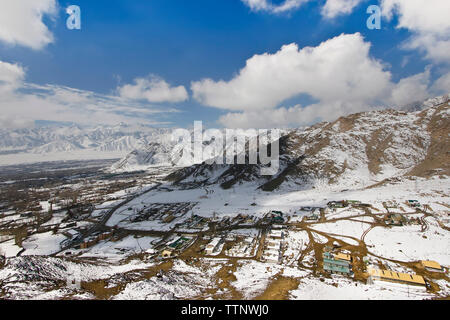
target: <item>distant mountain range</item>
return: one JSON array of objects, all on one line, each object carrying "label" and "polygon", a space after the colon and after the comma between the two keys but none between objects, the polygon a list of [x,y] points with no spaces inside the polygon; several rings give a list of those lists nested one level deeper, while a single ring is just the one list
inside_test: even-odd
[{"label": "distant mountain range", "polygon": [[0,164],[9,164],[19,162],[47,161],[59,160],[82,159],[121,158],[134,150],[143,148],[152,142],[157,137],[169,132],[169,129],[152,128],[144,125],[131,126],[122,123],[115,126],[99,126],[95,128],[83,128],[75,125],[69,126],[53,126],[11,130],[0,129]]},{"label": "distant mountain range", "polygon": [[[99,126],[95,128],[84,128],[77,126],[53,126],[11,130],[0,129],[0,165],[43,161],[122,158],[109,169],[114,172],[145,170],[152,166],[179,166],[184,167],[169,177],[177,184],[194,185],[219,183],[225,188],[244,181],[254,181],[264,188],[279,187],[280,185],[314,183],[368,184],[401,174],[424,175],[439,172],[448,173],[449,146],[448,95],[405,107],[402,111],[389,110],[366,112],[343,117],[331,123],[320,123],[305,129],[285,130],[280,142],[281,153],[280,162],[280,173],[275,177],[268,179],[259,175],[260,165],[210,165],[204,164],[194,165],[189,161],[178,161],[183,155],[184,144],[171,140],[172,129],[154,128],[143,125],[127,125],[122,123],[115,126]],[[215,145],[219,142],[212,139],[203,145]]]}]

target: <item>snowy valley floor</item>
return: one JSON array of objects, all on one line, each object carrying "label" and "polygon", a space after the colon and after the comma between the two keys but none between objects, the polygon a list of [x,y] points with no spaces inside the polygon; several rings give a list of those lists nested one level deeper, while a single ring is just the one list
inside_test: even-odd
[{"label": "snowy valley floor", "polygon": [[[343,191],[326,187],[296,191],[291,188],[270,193],[255,190],[255,185],[240,186],[227,191],[214,187],[185,190],[163,185],[122,202],[127,193],[118,193],[119,198],[97,206],[92,215],[103,215],[106,209],[119,205],[110,211],[102,230],[114,235],[83,247],[60,247],[59,243],[67,237],[66,233],[51,231],[33,234],[24,240],[20,248],[13,239],[0,242],[0,248],[8,257],[0,272],[1,297],[8,299],[297,299],[423,299],[449,298],[450,294],[450,247],[449,226],[450,201],[449,178],[437,178],[428,179],[404,180],[368,189]],[[420,275],[426,280],[426,287],[379,281],[368,281],[368,268]],[[350,275],[329,274],[323,271],[323,252],[348,254],[352,271]],[[328,202],[354,199],[369,206],[352,205],[342,208],[328,208]],[[386,218],[388,214],[399,214],[404,220],[401,226],[387,225]],[[422,259],[436,261],[443,267],[442,271],[425,269],[421,264]],[[420,208],[415,208],[407,201],[414,199],[420,203]],[[278,220],[273,212],[283,212],[282,219]],[[95,217],[91,217],[84,222],[88,227]]]}]

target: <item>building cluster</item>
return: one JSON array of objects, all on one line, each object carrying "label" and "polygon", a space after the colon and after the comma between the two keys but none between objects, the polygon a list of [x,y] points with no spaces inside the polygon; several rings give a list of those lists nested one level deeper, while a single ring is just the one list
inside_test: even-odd
[{"label": "building cluster", "polygon": [[225,251],[225,254],[230,257],[252,257],[256,255],[256,251],[258,242],[258,238],[257,237],[249,236],[244,236],[246,237],[239,236],[241,237],[236,237],[236,243],[229,249]]},{"label": "building cluster", "polygon": [[159,221],[167,224],[172,222],[176,219],[182,217],[194,207],[198,203],[194,202],[183,202],[179,203],[171,203],[167,204],[161,203],[154,203],[149,206],[145,205],[143,208],[138,211],[129,206],[128,211],[135,211],[127,220],[131,223],[136,223],[146,221]]},{"label": "building cluster", "polygon": [[85,239],[84,240],[79,246],[80,249],[86,249],[92,247],[97,244],[101,241],[107,240],[111,238],[113,236],[113,232],[111,231],[107,231],[109,232],[100,232],[89,237]]},{"label": "building cluster", "polygon": [[261,260],[271,263],[276,263],[274,264],[280,263],[281,260],[284,240],[284,230],[272,228],[266,236],[265,243],[264,252]]}]

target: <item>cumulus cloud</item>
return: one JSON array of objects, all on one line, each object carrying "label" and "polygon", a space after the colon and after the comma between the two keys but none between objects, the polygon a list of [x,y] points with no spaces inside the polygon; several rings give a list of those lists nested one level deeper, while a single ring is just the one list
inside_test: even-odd
[{"label": "cumulus cloud", "polygon": [[448,13],[450,9],[450,4],[448,1],[436,0],[429,0],[425,1],[421,0],[382,0],[382,8],[383,14],[390,19],[396,13],[399,17],[398,27],[423,32],[442,33],[449,33],[450,23],[448,19]]},{"label": "cumulus cloud", "polygon": [[344,34],[326,41],[315,47],[306,47],[301,49],[294,43],[282,47],[277,53],[256,55],[248,60],[245,67],[230,81],[215,81],[208,79],[192,83],[191,88],[195,99],[205,105],[223,109],[245,111],[274,108],[285,100],[301,94],[307,94],[316,99],[326,102],[343,101],[364,103],[383,95],[388,87],[391,75],[380,62],[369,56],[370,43],[365,42],[360,33],[348,35]]},{"label": "cumulus cloud", "polygon": [[[195,99],[204,105],[231,111],[220,118],[220,122],[227,127],[284,127],[306,125],[319,121],[329,121],[343,115],[389,106],[389,107],[400,106],[426,99],[430,96],[430,66],[424,72],[402,79],[396,84],[391,79],[391,74],[382,63],[370,56],[370,43],[365,41],[360,34],[343,34],[322,43],[315,47],[306,47],[301,49],[295,44],[284,45],[278,52],[271,54],[267,53],[254,56],[247,61],[245,67],[230,81],[206,79],[192,83],[191,88]],[[301,95],[307,95],[318,102],[307,106],[298,105],[291,107],[282,106],[283,102]],[[441,86],[446,85],[446,79],[442,79]]]},{"label": "cumulus cloud", "polygon": [[246,4],[251,10],[256,11],[265,11],[271,13],[281,13],[291,11],[297,9],[310,0],[286,0],[280,4],[273,4],[271,0],[242,0],[244,4]]},{"label": "cumulus cloud", "polygon": [[450,72],[447,73],[443,75],[435,81],[432,87],[432,92],[436,94],[437,95],[445,94],[449,94],[450,92]]},{"label": "cumulus cloud", "polygon": [[426,58],[437,63],[443,63],[450,64],[450,38],[448,35],[444,36],[433,34],[428,34],[422,33],[411,37],[409,41],[404,45],[404,48],[413,50],[417,50],[421,51],[425,54]]},{"label": "cumulus cloud", "polygon": [[0,2],[0,41],[4,42],[11,45],[20,45],[36,49],[41,49],[53,41],[53,36],[42,20],[44,16],[54,17],[57,12],[57,4],[56,0],[18,0],[6,1],[4,0]]},{"label": "cumulus cloud", "polygon": [[140,100],[145,100],[152,103],[175,102],[181,102],[187,100],[189,96],[184,86],[172,87],[164,80],[153,75],[148,78],[139,78],[135,79],[133,84],[128,84],[117,88],[120,96],[127,99]]},{"label": "cumulus cloud", "polygon": [[252,111],[229,113],[219,118],[219,122],[228,128],[283,128],[305,126],[321,121],[331,121],[343,115],[354,113],[367,110],[368,106],[359,104],[342,101],[330,101],[326,102],[320,102],[306,106],[296,105],[289,108],[283,107],[275,109],[268,109],[257,111]]},{"label": "cumulus cloud", "polygon": [[389,20],[396,14],[398,17],[398,28],[406,28],[414,34],[406,44],[404,48],[421,50],[425,52],[427,58],[435,62],[442,63],[450,63],[450,20],[447,15],[450,11],[450,1],[434,0],[427,0],[426,2],[422,0],[382,0],[382,12]]},{"label": "cumulus cloud", "polygon": [[[272,0],[240,0],[245,4],[253,11],[262,11],[272,13],[274,14],[292,11],[298,9],[304,4],[311,0],[286,0],[278,4],[273,4]],[[340,15],[346,14],[350,14],[356,6],[364,0],[326,0],[326,2],[323,6],[321,10],[322,15],[328,18],[333,18]]]},{"label": "cumulus cloud", "polygon": [[390,105],[397,106],[403,106],[413,102],[421,102],[430,97],[430,93],[429,89],[430,83],[430,70],[428,67],[424,72],[405,78],[401,79],[398,83],[393,86],[390,97],[386,100]]},{"label": "cumulus cloud", "polygon": [[12,92],[22,84],[20,83],[24,80],[25,73],[24,69],[20,66],[16,64],[12,64],[0,61],[0,94],[7,94]]},{"label": "cumulus cloud", "polygon": [[139,123],[146,122],[150,124],[167,124],[167,122],[158,120],[168,114],[178,112],[178,109],[157,107],[148,103],[140,103],[114,95],[105,95],[89,91],[54,85],[36,85],[25,81],[26,72],[21,66],[0,61],[0,125],[4,128],[12,128],[33,126],[35,120],[44,120],[62,122],[73,122],[84,125],[115,124],[120,122]]},{"label": "cumulus cloud", "polygon": [[321,11],[322,15],[327,18],[334,18],[341,15],[349,14],[353,11],[356,6],[360,4],[360,3],[365,0],[327,0]]}]

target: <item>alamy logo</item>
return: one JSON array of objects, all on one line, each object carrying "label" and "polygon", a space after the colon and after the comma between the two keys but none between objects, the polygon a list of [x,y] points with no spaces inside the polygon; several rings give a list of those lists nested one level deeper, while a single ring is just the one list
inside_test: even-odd
[{"label": "alamy logo", "polygon": [[69,30],[80,30],[81,28],[81,10],[79,6],[75,5],[70,5],[66,10],[66,12],[69,16],[66,22],[66,25]]},{"label": "alamy logo", "polygon": [[367,14],[371,14],[368,19],[367,22],[367,27],[370,31],[375,29],[380,30],[381,28],[381,8],[377,5],[372,5],[367,8]]},{"label": "alamy logo", "polygon": [[197,120],[194,124],[194,130],[193,134],[189,130],[181,129],[174,130],[172,134],[172,140],[182,146],[182,150],[177,150],[181,156],[172,160],[174,164],[182,166],[186,163],[200,164],[204,162],[207,164],[249,164],[253,165],[260,164],[263,166],[260,173],[265,176],[277,174],[279,169],[279,148],[280,130],[276,129],[269,130],[261,129],[260,130],[252,129],[245,130],[239,129],[225,129],[225,135],[223,130],[213,129],[203,130],[202,122]]}]

